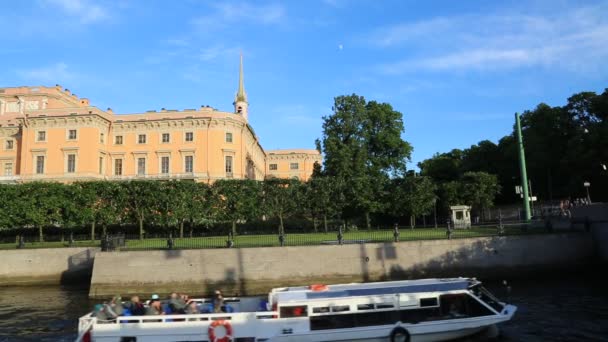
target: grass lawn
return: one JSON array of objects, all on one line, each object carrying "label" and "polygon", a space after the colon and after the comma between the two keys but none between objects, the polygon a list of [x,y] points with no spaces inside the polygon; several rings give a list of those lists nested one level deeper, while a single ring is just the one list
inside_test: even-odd
[{"label": "grass lawn", "polygon": [[[318,233],[309,233],[285,234],[284,246],[337,244],[337,232],[326,233],[320,232]],[[227,246],[228,237],[224,236],[181,238],[174,238],[174,249],[223,248]],[[393,241],[393,230],[365,230],[343,233],[344,243],[385,242]],[[418,228],[414,229],[400,228],[399,241],[446,239],[447,237],[445,228]],[[278,236],[274,234],[266,234],[264,235],[237,235],[233,242],[235,248],[256,247],[271,247],[280,245]],[[141,240],[135,238],[126,240],[126,250],[167,249],[167,238],[152,238]],[[478,226],[470,229],[457,229],[452,231],[452,239],[490,236],[497,235],[497,228],[493,226]],[[27,242],[24,248],[54,248],[69,247],[68,241],[58,242]],[[533,229],[523,231],[518,226],[505,227],[504,235],[536,234],[546,232]],[[100,240],[75,241],[72,247],[100,247]],[[16,249],[16,243],[0,243],[0,249]]]}]

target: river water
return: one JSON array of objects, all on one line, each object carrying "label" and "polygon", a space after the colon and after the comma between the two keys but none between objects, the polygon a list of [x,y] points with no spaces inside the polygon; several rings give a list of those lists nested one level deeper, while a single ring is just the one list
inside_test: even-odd
[{"label": "river water", "polygon": [[[581,275],[568,274],[562,277],[553,276],[534,279],[518,279],[510,282],[511,289],[510,293],[498,282],[490,282],[485,285],[498,296],[518,306],[518,311],[512,321],[500,326],[501,335],[498,341],[608,341],[608,279],[603,279],[589,274]],[[0,342],[17,341],[74,341],[76,337],[78,317],[87,313],[95,303],[87,299],[88,290],[84,288],[47,286],[43,287],[0,287]],[[470,338],[466,341],[480,341],[481,338]]]}]

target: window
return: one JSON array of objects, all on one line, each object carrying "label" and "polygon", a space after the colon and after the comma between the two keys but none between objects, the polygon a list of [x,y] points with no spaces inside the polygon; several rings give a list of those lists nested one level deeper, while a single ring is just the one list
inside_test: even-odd
[{"label": "window", "polygon": [[226,176],[228,177],[232,177],[232,171],[233,173],[232,165],[232,161],[233,157],[231,156],[226,156],[225,162],[225,166]]},{"label": "window", "polygon": [[274,171],[276,171],[278,169],[277,164],[269,164],[269,170]]},{"label": "window", "polygon": [[357,309],[360,310],[372,310],[374,309],[374,305],[372,304],[359,304],[358,306],[357,304]]},{"label": "window", "polygon": [[225,136],[225,141],[228,143],[232,143],[233,141],[233,137],[232,133],[228,132],[227,132]]},{"label": "window", "polygon": [[457,211],[456,214],[456,220],[463,220],[464,217],[463,212],[464,211]]},{"label": "window", "polygon": [[317,307],[313,308],[313,313],[329,313],[330,311],[329,307]]},{"label": "window", "polygon": [[169,143],[170,141],[170,134],[168,133],[163,133],[162,136],[162,143]]},{"label": "window", "polygon": [[99,174],[102,174],[103,172],[103,165],[104,159],[103,157],[99,157],[99,163],[98,168]]},{"label": "window", "polygon": [[420,301],[420,307],[429,307],[438,306],[438,302],[437,298],[421,298]]},{"label": "window", "polygon": [[119,135],[115,136],[115,144],[118,145],[122,145],[123,143],[123,137],[122,135]]},{"label": "window", "polygon": [[114,166],[114,175],[119,176],[123,175],[122,174],[123,160],[121,159],[115,159]]},{"label": "window", "polygon": [[377,304],[376,305],[376,309],[387,309],[392,308],[395,306],[391,303],[379,303]]},{"label": "window", "polygon": [[100,143],[105,143],[105,137],[104,133],[100,133]]},{"label": "window", "polygon": [[76,156],[75,154],[68,154],[67,163],[67,172],[69,173],[73,173],[75,172]]},{"label": "window", "polygon": [[186,132],[185,135],[185,141],[188,142],[192,142],[193,140],[193,132]]},{"label": "window", "polygon": [[347,305],[343,305],[339,306],[332,306],[331,309],[332,312],[341,312],[350,311],[350,307]]},{"label": "window", "polygon": [[137,161],[137,175],[140,176],[144,176],[146,171],[145,172],[146,164],[146,159],[144,158],[138,158]]},{"label": "window", "polygon": [[164,156],[162,157],[161,158],[161,173],[164,174],[169,174],[169,158],[168,156]]},{"label": "window", "polygon": [[139,134],[138,137],[138,143],[141,144],[145,144],[146,142],[146,135],[144,134]]},{"label": "window", "polygon": [[193,156],[185,156],[185,172],[188,173],[192,173],[193,171]]},{"label": "window", "polygon": [[37,156],[36,159],[36,174],[42,174],[44,173],[44,169],[45,157],[43,156]]},{"label": "window", "polygon": [[5,147],[6,150],[12,150],[14,147],[14,141],[12,140],[6,140]]},{"label": "window", "polygon": [[73,129],[70,129],[68,132],[68,139],[71,140],[76,140],[77,138],[77,130]]},{"label": "window", "polygon": [[41,142],[46,141],[46,131],[38,131],[37,137],[37,141]]},{"label": "window", "polygon": [[306,317],[307,315],[307,306],[303,305],[304,306],[289,306],[281,307],[280,310],[280,317],[282,318],[297,317]]},{"label": "window", "polygon": [[4,176],[11,176],[13,175],[12,168],[12,163],[6,163],[4,169]]},{"label": "window", "polygon": [[293,170],[298,170],[299,168],[299,163],[290,163],[290,169]]}]

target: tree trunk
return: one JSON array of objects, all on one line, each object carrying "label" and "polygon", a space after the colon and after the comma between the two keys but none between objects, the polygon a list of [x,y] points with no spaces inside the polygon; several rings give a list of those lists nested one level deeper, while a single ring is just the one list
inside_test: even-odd
[{"label": "tree trunk", "polygon": [[316,234],[318,232],[317,225],[318,227],[318,223],[317,220],[315,216],[312,217],[313,221],[313,229]]},{"label": "tree trunk", "polygon": [[279,214],[280,225],[279,229],[279,233],[280,235],[284,234],[284,232],[283,219],[282,214]]},{"label": "tree trunk", "polygon": [[182,220],[180,220],[180,236],[179,234],[180,238],[182,238],[183,240],[184,235],[183,237],[184,227],[184,221]]},{"label": "tree trunk", "polygon": [[323,219],[324,223],[324,227],[325,233],[328,233],[328,227],[327,216],[328,215],[324,214]]},{"label": "tree trunk", "polygon": [[411,229],[413,229],[415,224],[415,219],[414,215],[410,215],[410,225]]},{"label": "tree trunk", "polygon": [[139,218],[141,219],[138,219],[139,223],[139,240],[143,240],[144,238],[143,220],[143,219]]},{"label": "tree trunk", "polygon": [[102,234],[104,237],[107,233],[107,229],[106,224],[103,224],[102,227]]},{"label": "tree trunk", "polygon": [[233,220],[232,223],[232,232],[233,236],[236,236],[237,233],[236,228],[236,220]]},{"label": "tree trunk", "polygon": [[93,242],[95,238],[95,226],[96,224],[94,220],[91,224],[91,241]]},{"label": "tree trunk", "polygon": [[368,230],[371,230],[371,222],[370,215],[368,211],[365,212],[366,226]]},{"label": "tree trunk", "polygon": [[43,230],[42,226],[39,226],[39,242],[44,242],[43,234]]}]

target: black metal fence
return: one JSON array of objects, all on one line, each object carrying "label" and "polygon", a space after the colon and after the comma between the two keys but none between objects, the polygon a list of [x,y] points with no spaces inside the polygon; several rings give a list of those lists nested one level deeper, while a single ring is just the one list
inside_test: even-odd
[{"label": "black metal fence", "polygon": [[475,225],[469,228],[455,228],[452,224],[436,227],[413,228],[404,226],[376,228],[369,230],[362,230],[338,228],[338,230],[313,232],[287,232],[283,234],[250,234],[246,233],[234,234],[228,232],[224,234],[194,233],[181,238],[173,232],[165,233],[145,234],[141,240],[138,234],[115,233],[97,237],[92,240],[90,236],[79,234],[46,235],[41,243],[38,236],[24,235],[0,238],[0,249],[31,248],[92,247],[100,247],[104,251],[155,250],[221,248],[238,248],[325,245],[335,245],[407,241],[449,239],[536,234],[544,234],[589,231],[591,223],[587,220],[571,221],[533,221],[529,223],[513,221],[504,222],[500,221],[491,224]]}]

